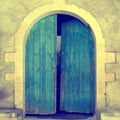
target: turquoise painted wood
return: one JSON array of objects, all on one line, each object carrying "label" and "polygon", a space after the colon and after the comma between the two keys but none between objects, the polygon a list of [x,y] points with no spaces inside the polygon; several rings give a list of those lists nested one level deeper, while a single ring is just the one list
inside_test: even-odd
[{"label": "turquoise painted wood", "polygon": [[66,22],[62,24],[62,34],[61,53],[61,76],[60,101],[60,109],[63,111],[71,112],[88,113],[94,113],[95,109],[95,52],[94,54],[95,48],[94,42],[90,28],[86,25],[84,24],[80,21],[76,19],[73,19],[73,20]]},{"label": "turquoise painted wood", "polygon": [[38,21],[31,29],[28,35],[26,44],[25,53],[26,53],[25,56],[25,110],[26,114],[44,114],[44,115],[48,114],[52,114],[56,112],[56,89],[56,63],[56,42],[57,36],[56,23],[56,15],[50,15]]}]

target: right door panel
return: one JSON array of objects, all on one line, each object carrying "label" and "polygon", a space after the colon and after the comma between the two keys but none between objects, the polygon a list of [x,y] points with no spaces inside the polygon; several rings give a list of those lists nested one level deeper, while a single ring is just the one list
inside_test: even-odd
[{"label": "right door panel", "polygon": [[75,19],[72,20],[67,22],[64,22],[62,25],[62,32],[61,51],[61,78],[60,97],[60,107],[61,111],[71,112],[88,113],[94,113],[95,109],[95,52],[94,39],[93,39],[91,31],[89,27],[84,24],[79,20]]}]

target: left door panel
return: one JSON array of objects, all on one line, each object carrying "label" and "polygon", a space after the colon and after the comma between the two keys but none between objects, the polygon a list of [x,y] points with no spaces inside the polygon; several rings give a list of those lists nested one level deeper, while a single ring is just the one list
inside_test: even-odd
[{"label": "left door panel", "polygon": [[25,52],[25,110],[26,114],[42,114],[40,115],[54,114],[56,111],[56,54],[56,47],[57,27],[56,22],[57,16],[55,15],[50,15],[38,21],[31,29],[28,35],[26,43]]}]

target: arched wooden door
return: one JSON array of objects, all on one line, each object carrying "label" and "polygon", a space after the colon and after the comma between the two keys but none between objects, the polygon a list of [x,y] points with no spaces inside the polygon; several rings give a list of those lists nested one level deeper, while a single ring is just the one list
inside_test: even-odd
[{"label": "arched wooden door", "polygon": [[71,112],[88,113],[94,113],[95,109],[95,52],[94,54],[95,49],[94,42],[89,26],[87,26],[80,21],[81,20],[74,19],[63,23],[62,26],[62,37],[61,42],[62,40],[61,47],[61,75],[60,102],[60,109],[63,111]]},{"label": "arched wooden door", "polygon": [[56,86],[58,84],[60,84],[60,111],[72,112],[87,113],[94,113],[95,109],[95,54],[94,41],[89,27],[84,24],[80,21],[76,19],[70,20],[62,23],[62,30],[61,57],[61,78],[60,83],[56,83],[56,60],[57,52],[56,48],[57,34],[57,15],[51,15],[42,19],[35,24],[30,31],[28,35],[26,44],[25,53],[25,110],[25,114],[38,114],[42,115],[52,114],[56,113],[56,95],[59,93],[56,93]]},{"label": "arched wooden door", "polygon": [[27,39],[25,53],[26,53],[25,56],[25,110],[26,114],[52,114],[56,112],[56,87],[56,42],[57,37],[56,24],[56,15],[51,15],[42,19],[35,24],[30,31],[28,36]]}]

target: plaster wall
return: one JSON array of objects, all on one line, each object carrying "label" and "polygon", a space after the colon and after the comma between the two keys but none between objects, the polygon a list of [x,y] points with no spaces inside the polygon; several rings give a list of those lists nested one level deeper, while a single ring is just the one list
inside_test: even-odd
[{"label": "plaster wall", "polygon": [[[80,8],[83,8],[95,17],[101,28],[104,39],[105,40],[106,58],[105,70],[106,74],[105,89],[106,87],[105,96],[105,103],[106,109],[119,109],[120,107],[120,96],[119,98],[120,93],[118,90],[120,87],[120,34],[120,5],[120,1],[118,0],[107,0],[103,1],[93,0],[92,1],[88,0],[67,0],[65,1],[69,4],[73,4]],[[52,3],[55,1],[51,0],[46,0],[48,1],[40,0],[34,0],[30,1],[26,0],[27,1],[21,0],[0,0],[0,108],[14,108],[15,103],[14,101],[15,97],[14,92],[15,94],[14,87],[14,75],[13,77],[15,67],[14,66],[14,55],[8,54],[8,55],[5,53],[11,53],[15,52],[15,47],[14,36],[23,20],[30,12],[38,7],[39,7],[48,3]]]}]

